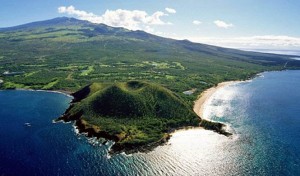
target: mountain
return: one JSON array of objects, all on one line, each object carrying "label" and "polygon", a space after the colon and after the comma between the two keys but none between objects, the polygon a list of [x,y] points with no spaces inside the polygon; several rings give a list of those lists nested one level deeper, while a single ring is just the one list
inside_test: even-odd
[{"label": "mountain", "polygon": [[290,59],[290,56],[250,52],[219,47],[191,42],[187,40],[177,40],[160,37],[141,31],[133,31],[122,28],[111,27],[104,24],[96,24],[72,18],[62,17],[44,21],[35,22],[14,27],[0,28],[0,74],[7,71],[25,73],[12,76],[0,76],[4,81],[1,88],[20,88],[43,89],[75,91],[93,82],[106,82],[136,80],[152,81],[162,84],[176,93],[195,88],[197,93],[220,82],[228,80],[246,79],[262,71],[289,69],[297,69],[300,65],[300,61]]},{"label": "mountain", "polygon": [[[178,45],[188,50],[203,53],[217,55],[222,54],[220,55],[228,56],[232,57],[232,55],[236,56],[245,57],[249,57],[253,60],[263,61],[263,59],[258,57],[264,57],[264,60],[268,60],[268,62],[273,62],[277,64],[282,59],[278,55],[272,54],[267,54],[250,52],[233,49],[229,49],[225,48],[191,42],[187,40],[174,40],[156,36],[139,30],[135,31],[131,31],[124,28],[111,27],[104,24],[96,24],[86,21],[80,20],[73,18],[63,17],[60,17],[49,20],[35,22],[13,27],[4,28],[0,28],[0,32],[25,32],[23,31],[31,32],[37,35],[40,34],[51,33],[64,30],[74,31],[78,32],[80,35],[88,37],[93,37],[101,35],[112,35],[120,37],[130,37],[138,39],[145,40],[153,42],[163,42],[160,44],[174,45]],[[57,27],[60,30],[56,30]]]}]

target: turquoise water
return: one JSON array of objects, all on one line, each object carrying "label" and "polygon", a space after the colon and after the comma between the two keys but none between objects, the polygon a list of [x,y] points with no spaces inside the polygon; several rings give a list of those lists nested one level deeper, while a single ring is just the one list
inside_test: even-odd
[{"label": "turquoise water", "polygon": [[[267,72],[251,81],[226,86],[215,93],[206,103],[204,113],[206,118],[226,123],[234,135],[228,138],[210,131],[199,129],[177,131],[166,145],[157,147],[154,151],[147,153],[139,153],[127,156],[123,154],[112,156],[106,155],[111,143],[103,145],[95,140],[89,140],[83,136],[76,134],[72,124],[52,123],[52,120],[59,116],[67,108],[71,98],[62,94],[45,92],[29,91],[0,91],[0,175],[7,175],[300,175],[300,78],[300,71],[285,71],[281,72]],[[23,125],[30,122],[31,126]]]}]

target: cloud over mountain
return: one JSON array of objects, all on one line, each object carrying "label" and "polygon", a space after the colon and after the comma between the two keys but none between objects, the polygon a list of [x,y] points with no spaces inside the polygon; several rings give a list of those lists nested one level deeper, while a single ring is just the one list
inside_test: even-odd
[{"label": "cloud over mountain", "polygon": [[58,8],[58,12],[60,13],[64,13],[66,14],[75,16],[82,20],[86,20],[95,23],[103,23],[111,26],[118,27],[123,27],[132,30],[138,30],[153,31],[153,29],[149,26],[158,25],[169,25],[173,23],[163,21],[161,18],[164,16],[169,16],[166,13],[159,11],[154,12],[152,15],[147,14],[147,12],[139,10],[126,10],[122,9],[112,10],[106,10],[104,14],[100,15],[96,15],[96,14],[77,9],[73,6],[62,6]]}]

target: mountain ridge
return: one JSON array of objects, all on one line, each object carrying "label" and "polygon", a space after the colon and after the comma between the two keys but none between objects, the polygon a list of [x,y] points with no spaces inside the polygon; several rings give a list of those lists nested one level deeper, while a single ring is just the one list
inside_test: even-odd
[{"label": "mountain ridge", "polygon": [[65,17],[58,17],[56,18],[32,22],[27,23],[19,25],[8,27],[4,27],[0,28],[1,33],[2,32],[5,32],[19,30],[23,30],[36,27],[41,27],[41,26],[45,27],[49,27],[55,25],[61,24],[65,24],[69,22],[75,24],[73,23],[81,24],[85,23],[89,23],[88,21],[80,20],[75,18]]}]

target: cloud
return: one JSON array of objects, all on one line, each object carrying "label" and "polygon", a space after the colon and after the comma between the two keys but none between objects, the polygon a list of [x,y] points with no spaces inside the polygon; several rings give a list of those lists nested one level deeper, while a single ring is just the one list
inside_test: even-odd
[{"label": "cloud", "polygon": [[261,48],[268,49],[298,49],[300,46],[300,38],[296,37],[287,36],[275,35],[263,35],[259,36],[237,37],[228,38],[214,37],[184,37],[192,41],[196,42],[203,43],[220,46],[234,48],[253,48],[257,49]]},{"label": "cloud", "polygon": [[244,37],[236,38],[236,41],[243,41],[241,42],[249,45],[249,44],[253,46],[268,45],[274,46],[277,47],[300,47],[300,38],[288,36],[284,36],[268,35],[262,35],[264,36],[260,36]]},{"label": "cloud", "polygon": [[217,20],[213,22],[215,23],[214,24],[218,27],[222,28],[226,28],[226,29],[235,26],[233,24],[224,22],[225,21]]},{"label": "cloud", "polygon": [[169,7],[165,8],[165,9],[168,13],[175,14],[176,12],[176,10],[172,8],[167,8]]},{"label": "cloud", "polygon": [[153,29],[149,26],[158,25],[169,25],[173,23],[163,21],[160,17],[167,16],[169,15],[165,13],[160,11],[155,11],[152,15],[148,15],[147,12],[139,10],[131,10],[133,11],[121,9],[113,10],[106,10],[104,14],[100,15],[97,15],[93,13],[85,12],[87,11],[78,10],[73,6],[62,6],[58,8],[58,12],[61,13],[65,13],[69,15],[73,15],[77,17],[82,20],[86,20],[95,23],[102,23],[106,24],[110,26],[119,27],[123,27],[132,30],[138,30],[153,31]]},{"label": "cloud", "polygon": [[194,25],[198,25],[202,24],[202,22],[197,20],[195,20],[192,22]]}]

